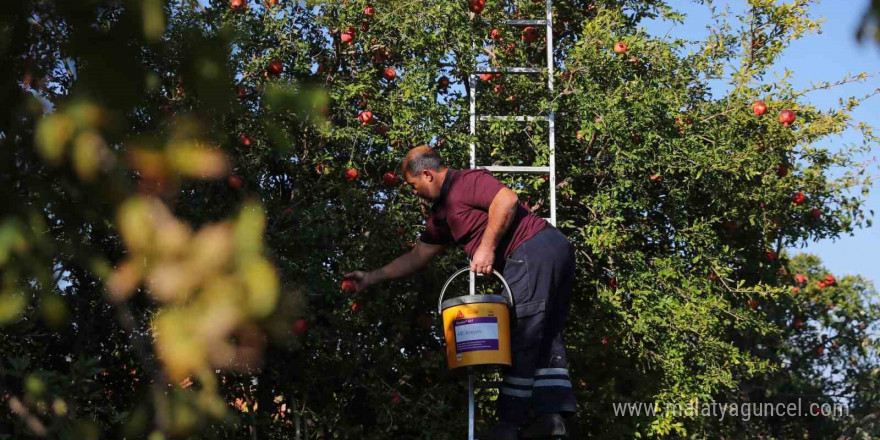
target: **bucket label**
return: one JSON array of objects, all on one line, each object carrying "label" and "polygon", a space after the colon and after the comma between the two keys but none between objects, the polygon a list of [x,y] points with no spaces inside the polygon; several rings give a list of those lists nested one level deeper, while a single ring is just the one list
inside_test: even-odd
[{"label": "bucket label", "polygon": [[457,319],[453,323],[455,334],[456,353],[485,350],[499,350],[498,335],[498,323],[496,317],[480,317],[478,318]]}]

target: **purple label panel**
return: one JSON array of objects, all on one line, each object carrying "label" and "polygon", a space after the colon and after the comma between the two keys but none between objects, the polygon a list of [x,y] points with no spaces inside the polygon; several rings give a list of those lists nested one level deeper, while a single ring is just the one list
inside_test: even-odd
[{"label": "purple label panel", "polygon": [[479,318],[470,318],[455,320],[453,323],[455,333],[456,349],[456,353],[485,350],[498,350],[499,346],[498,337],[498,325],[496,317],[481,317]]}]

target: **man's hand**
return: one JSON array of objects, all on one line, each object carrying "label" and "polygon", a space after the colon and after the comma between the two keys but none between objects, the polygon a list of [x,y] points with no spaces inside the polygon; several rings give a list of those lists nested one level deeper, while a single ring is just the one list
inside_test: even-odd
[{"label": "man's hand", "polygon": [[490,275],[492,274],[494,259],[494,250],[480,246],[476,251],[473,259],[471,262],[470,269],[472,272],[486,275]]},{"label": "man's hand", "polygon": [[345,274],[344,275],[344,279],[352,280],[354,282],[356,290],[354,291],[357,293],[365,289],[376,282],[370,272],[356,271]]}]

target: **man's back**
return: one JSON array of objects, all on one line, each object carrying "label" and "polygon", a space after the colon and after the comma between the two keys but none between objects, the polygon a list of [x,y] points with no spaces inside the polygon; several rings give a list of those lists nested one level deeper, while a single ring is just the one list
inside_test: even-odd
[{"label": "man's back", "polygon": [[[444,180],[439,199],[435,201],[430,210],[425,230],[419,239],[427,244],[455,244],[462,245],[469,258],[473,257],[488,224],[488,211],[493,199],[504,186],[486,170],[479,169],[457,170],[449,169]],[[518,204],[513,219],[507,232],[498,243],[496,254],[504,260],[521,244],[536,234],[548,225],[546,221]]]}]

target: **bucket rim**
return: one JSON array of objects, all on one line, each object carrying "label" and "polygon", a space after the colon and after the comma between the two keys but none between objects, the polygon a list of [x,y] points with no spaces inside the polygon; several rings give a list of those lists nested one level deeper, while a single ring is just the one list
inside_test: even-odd
[{"label": "bucket rim", "polygon": [[441,311],[444,311],[449,308],[452,307],[465,304],[486,303],[502,303],[507,306],[509,306],[508,299],[501,295],[489,294],[482,294],[478,295],[464,295],[446,299],[441,304]]},{"label": "bucket rim", "polygon": [[[469,266],[465,266],[456,271],[445,283],[441,291],[440,297],[438,301],[438,313],[442,313],[444,306],[443,308],[444,297],[447,289],[454,278],[463,273],[471,271]],[[498,272],[498,270],[493,269],[492,274],[499,278],[504,287],[504,292],[508,295],[507,299],[510,307],[514,307],[514,299],[509,286],[502,274]],[[474,294],[474,284],[475,276],[482,276],[482,274],[471,272],[471,294]]]}]

